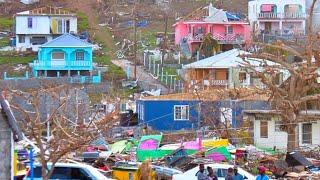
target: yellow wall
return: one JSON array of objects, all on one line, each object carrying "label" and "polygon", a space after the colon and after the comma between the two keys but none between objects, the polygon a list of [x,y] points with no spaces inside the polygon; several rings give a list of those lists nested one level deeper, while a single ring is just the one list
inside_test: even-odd
[{"label": "yellow wall", "polygon": [[[113,178],[119,180],[137,180],[135,179],[134,178],[136,174],[136,171],[132,171],[118,170],[113,170],[112,175]],[[129,177],[130,173],[131,174],[130,178],[131,177],[130,179]]]}]

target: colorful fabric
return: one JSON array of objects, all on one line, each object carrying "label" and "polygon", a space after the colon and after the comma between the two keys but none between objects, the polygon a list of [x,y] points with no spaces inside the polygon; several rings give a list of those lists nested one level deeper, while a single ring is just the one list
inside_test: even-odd
[{"label": "colorful fabric", "polygon": [[261,11],[264,12],[271,12],[272,11],[272,7],[275,5],[269,4],[265,4],[261,6]]},{"label": "colorful fabric", "polygon": [[221,139],[217,140],[203,140],[202,143],[202,147],[205,148],[214,148],[223,146],[226,147],[229,145],[228,139]]}]

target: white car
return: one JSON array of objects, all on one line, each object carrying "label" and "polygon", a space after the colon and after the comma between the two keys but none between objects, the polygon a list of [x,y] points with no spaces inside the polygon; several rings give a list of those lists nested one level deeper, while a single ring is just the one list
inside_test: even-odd
[{"label": "white car", "polygon": [[[90,180],[110,180],[112,179],[106,177],[95,168],[91,166],[85,164],[75,163],[56,163],[53,173],[49,179],[51,180],[62,179],[69,179]],[[36,180],[42,180],[41,171],[41,164],[35,164],[33,170],[33,179]],[[24,180],[30,180],[32,179],[30,171],[29,170],[24,178]],[[48,165],[49,169],[51,166],[49,163]]]},{"label": "white car", "polygon": [[[227,171],[229,167],[233,168],[234,167],[233,165],[223,164],[219,164],[215,163],[217,164],[205,164],[205,171],[209,165],[212,168],[219,180],[225,180],[225,176],[227,175]],[[179,174],[173,175],[173,180],[197,180],[197,178],[196,174],[199,170],[199,166],[196,167],[187,171],[182,174]],[[251,180],[255,180],[255,176],[251,174],[243,169],[239,167],[238,168],[238,173],[242,175],[244,178],[245,179]]]}]

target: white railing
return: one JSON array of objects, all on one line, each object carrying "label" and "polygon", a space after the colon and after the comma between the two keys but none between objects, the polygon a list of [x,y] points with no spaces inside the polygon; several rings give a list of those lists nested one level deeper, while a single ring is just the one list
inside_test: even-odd
[{"label": "white railing", "polygon": [[304,13],[296,13],[286,12],[283,14],[283,18],[290,18],[294,19],[301,18],[306,18],[306,14]]},{"label": "white railing", "polygon": [[281,18],[281,17],[280,13],[258,13],[258,18],[273,19]]},{"label": "white railing", "polygon": [[[225,43],[236,43],[240,44],[244,42],[244,35],[238,34],[216,34],[216,33],[212,35],[213,39],[214,39],[220,42]],[[204,34],[198,34],[194,36],[191,35],[193,34],[189,34],[188,36],[188,40],[191,41],[203,41]]]},{"label": "white railing", "polygon": [[34,67],[85,67],[92,66],[92,62],[90,61],[62,61],[58,60],[48,61],[43,61],[35,60],[33,64]]},{"label": "white railing", "polygon": [[306,14],[304,13],[286,12],[284,13],[258,13],[258,18],[261,19],[280,19],[284,18],[289,19],[293,19],[306,18]]}]

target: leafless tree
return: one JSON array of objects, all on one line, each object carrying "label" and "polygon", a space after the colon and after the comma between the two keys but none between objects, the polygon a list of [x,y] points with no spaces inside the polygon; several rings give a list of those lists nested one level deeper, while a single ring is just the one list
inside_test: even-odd
[{"label": "leafless tree", "polygon": [[[306,105],[308,103],[312,101],[316,101],[320,99],[320,94],[316,90],[319,86],[317,79],[319,76],[317,71],[319,67],[320,58],[319,55],[319,51],[317,47],[316,36],[313,32],[312,22],[313,18],[313,10],[317,1],[318,0],[313,0],[309,18],[308,32],[306,40],[305,52],[298,52],[304,47],[294,49],[279,41],[273,44],[259,44],[261,50],[257,53],[250,55],[250,57],[255,58],[264,59],[262,63],[259,66],[264,68],[260,68],[247,60],[246,66],[253,71],[255,76],[257,76],[266,87],[266,92],[270,94],[270,101],[272,102],[272,106],[278,111],[282,118],[283,129],[288,133],[287,146],[288,152],[297,149],[299,145],[297,131],[298,123],[303,122],[308,122],[308,120],[301,115],[301,111]],[[278,74],[282,71],[288,71],[291,76],[280,85],[278,84],[277,79]],[[289,63],[286,54],[294,55],[301,58],[303,62],[297,62]],[[268,64],[266,60],[274,62],[272,65]]]},{"label": "leafless tree", "polygon": [[[26,137],[35,142],[35,143],[39,149],[38,160],[42,166],[42,178],[45,180],[49,179],[53,172],[55,164],[62,159],[67,157],[70,153],[74,152],[88,145],[104,132],[111,128],[115,121],[114,117],[117,113],[115,111],[102,119],[94,121],[77,123],[67,118],[66,117],[63,110],[68,102],[68,97],[59,100],[59,104],[55,108],[51,109],[51,112],[47,118],[41,118],[41,106],[40,97],[43,92],[51,96],[55,99],[61,98],[58,94],[61,89],[66,87],[51,87],[30,92],[14,91],[8,91],[7,95],[10,95],[12,101],[11,105],[16,112],[21,117],[21,121],[18,122]],[[15,103],[12,99],[17,98],[21,99],[20,103]],[[50,134],[49,138],[45,138],[46,133],[51,133]],[[22,101],[27,102],[27,106],[23,105]],[[48,123],[50,127],[48,132]],[[51,163],[50,167],[47,165]]]}]

